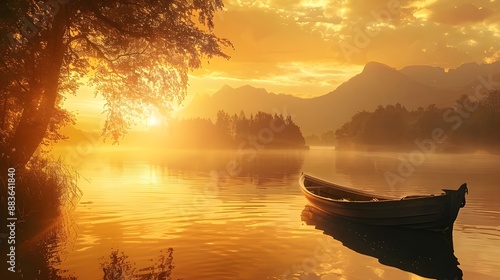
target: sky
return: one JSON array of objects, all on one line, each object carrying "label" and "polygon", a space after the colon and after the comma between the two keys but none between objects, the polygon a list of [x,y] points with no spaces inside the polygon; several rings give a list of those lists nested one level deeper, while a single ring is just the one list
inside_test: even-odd
[{"label": "sky", "polygon": [[[215,31],[217,36],[229,39],[235,47],[224,50],[232,59],[214,58],[200,68],[191,72],[185,105],[197,94],[214,93],[225,84],[235,87],[247,85],[263,88],[275,93],[285,93],[307,98],[323,95],[333,90],[343,82],[362,71],[364,65],[370,61],[377,61],[399,69],[408,65],[430,65],[446,68],[455,68],[466,62],[489,63],[500,59],[500,0],[433,0],[427,1],[381,0],[225,0],[225,10],[216,14]],[[85,127],[94,126],[102,111],[103,99],[95,98],[91,88],[83,88],[77,96],[66,101],[66,108],[78,113],[77,120]]]}]

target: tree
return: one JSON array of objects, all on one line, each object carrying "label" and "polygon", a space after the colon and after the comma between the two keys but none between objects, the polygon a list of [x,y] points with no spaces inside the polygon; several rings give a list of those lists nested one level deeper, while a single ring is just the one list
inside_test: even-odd
[{"label": "tree", "polygon": [[229,145],[232,141],[231,129],[232,125],[231,120],[231,116],[226,112],[222,110],[219,110],[216,117],[215,127],[219,136],[221,138],[219,142],[224,145]]},{"label": "tree", "polygon": [[334,145],[335,143],[335,133],[331,130],[326,132],[325,132],[321,134],[321,140],[322,144],[327,145]]},{"label": "tree", "polygon": [[248,136],[250,132],[250,120],[246,118],[245,114],[243,110],[241,110],[237,120],[236,119],[235,128],[235,133],[234,138],[238,145],[239,144],[244,141],[246,141]]},{"label": "tree", "polygon": [[3,163],[9,161],[11,165],[25,165],[40,144],[47,140],[56,140],[61,138],[58,132],[59,127],[73,120],[72,116],[60,107],[60,102],[69,94],[74,94],[82,84],[82,77],[87,77],[90,83],[107,101],[105,106],[106,120],[102,133],[104,137],[110,137],[115,141],[119,140],[139,116],[154,108],[160,112],[169,112],[173,103],[183,101],[186,91],[189,70],[200,67],[202,59],[209,59],[215,56],[229,58],[221,49],[232,46],[228,40],[219,38],[213,33],[215,12],[223,8],[222,0],[105,0],[63,0],[31,1],[5,0],[0,3],[0,105],[0,153]]}]

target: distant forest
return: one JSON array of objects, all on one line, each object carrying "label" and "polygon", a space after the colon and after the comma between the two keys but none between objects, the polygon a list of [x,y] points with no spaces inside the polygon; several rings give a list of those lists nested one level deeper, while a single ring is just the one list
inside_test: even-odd
[{"label": "distant forest", "polygon": [[334,146],[336,143],[336,138],[335,133],[333,130],[329,130],[329,131],[322,133],[319,135],[313,134],[306,136],[305,137],[306,142],[308,145],[321,146]]},{"label": "distant forest", "polygon": [[192,119],[174,120],[169,122],[169,132],[165,139],[161,139],[161,145],[168,148],[179,149],[224,149],[228,148],[235,149],[271,149],[294,148],[307,148],[305,141],[300,129],[294,122],[291,116],[285,117],[281,115],[259,112],[254,115],[252,114],[248,118],[242,110],[239,115],[235,114],[231,115],[221,109],[217,114],[215,122],[213,122],[209,119],[197,118]]},{"label": "distant forest", "polygon": [[474,100],[465,95],[458,99],[452,108],[438,108],[432,104],[425,109],[421,107],[414,111],[409,111],[398,103],[397,105],[380,106],[373,112],[362,111],[354,115],[351,119],[335,132],[336,146],[341,149],[365,147],[399,149],[416,148],[416,141],[431,140],[435,142],[437,150],[454,152],[463,151],[472,151],[480,149],[500,152],[500,91],[489,92],[482,100]]}]

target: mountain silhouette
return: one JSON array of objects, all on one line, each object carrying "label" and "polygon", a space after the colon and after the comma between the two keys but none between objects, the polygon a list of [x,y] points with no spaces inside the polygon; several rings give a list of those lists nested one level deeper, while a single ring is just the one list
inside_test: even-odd
[{"label": "mountain silhouette", "polygon": [[441,67],[426,66],[422,65],[408,66],[400,70],[400,72],[418,82],[437,87],[448,87],[453,88],[464,87],[477,82],[479,76],[488,77],[490,74],[496,77],[500,74],[500,61],[489,64],[466,63],[455,69],[451,69],[447,72]]},{"label": "mountain silhouette", "polygon": [[475,86],[479,84],[478,75],[486,77],[492,73],[495,81],[500,81],[500,62],[489,64],[479,64],[471,63],[446,71],[442,68],[430,66],[408,66],[399,70],[377,62],[368,62],[362,72],[345,82],[329,93],[318,97],[307,99],[285,94],[276,94],[268,92],[264,89],[252,87],[248,85],[237,88],[225,86],[211,96],[206,94],[195,97],[192,102],[179,112],[179,117],[184,118],[200,117],[214,119],[218,110],[223,110],[231,114],[238,114],[242,109],[247,114],[261,112],[291,114],[304,135],[317,134],[330,130],[334,131],[351,118],[356,112],[364,110],[374,110],[380,105],[386,105],[399,103],[409,110],[413,110],[433,104],[442,107],[450,106],[463,94],[473,95]]}]

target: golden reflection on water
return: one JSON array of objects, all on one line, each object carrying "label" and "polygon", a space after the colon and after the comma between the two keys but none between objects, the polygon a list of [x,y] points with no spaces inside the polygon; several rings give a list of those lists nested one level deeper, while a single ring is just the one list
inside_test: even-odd
[{"label": "golden reflection on water", "polygon": [[[500,157],[485,155],[437,155],[429,157],[404,183],[396,186],[388,186],[383,172],[397,170],[400,155],[388,153],[351,153],[315,149],[308,151],[295,151],[261,152],[254,160],[238,159],[242,170],[233,176],[227,174],[227,162],[238,158],[237,153],[228,151],[159,153],[143,151],[114,152],[98,151],[86,158],[78,169],[90,182],[83,181],[80,187],[84,193],[81,202],[72,215],[77,233],[72,241],[60,244],[59,252],[68,252],[58,267],[69,271],[64,275],[74,275],[84,279],[100,279],[99,258],[109,255],[113,249],[123,250],[138,267],[147,267],[161,249],[174,248],[174,278],[195,279],[286,279],[282,275],[291,271],[293,276],[311,279],[424,279],[415,274],[381,264],[376,258],[357,253],[319,231],[301,221],[301,213],[307,202],[298,189],[298,176],[302,170],[339,183],[368,190],[403,195],[418,193],[439,192],[441,188],[455,188],[465,181],[470,185],[466,208],[462,209],[455,224],[454,242],[456,255],[465,278],[492,279],[500,273],[500,256],[497,249],[500,244],[498,179],[497,170]],[[314,262],[315,249],[326,241],[333,249],[328,261]]]},{"label": "golden reflection on water", "polygon": [[[306,206],[302,212],[302,220],[307,224],[312,226],[339,241],[346,247],[361,254],[377,258],[380,263],[422,276],[434,279],[462,279],[462,272],[458,267],[458,262],[453,250],[453,240],[451,231],[439,232],[414,230],[372,226],[359,224],[335,217],[329,216],[311,206]],[[378,269],[373,272],[380,277],[384,270]],[[324,251],[329,252],[330,248],[326,247]]]}]

